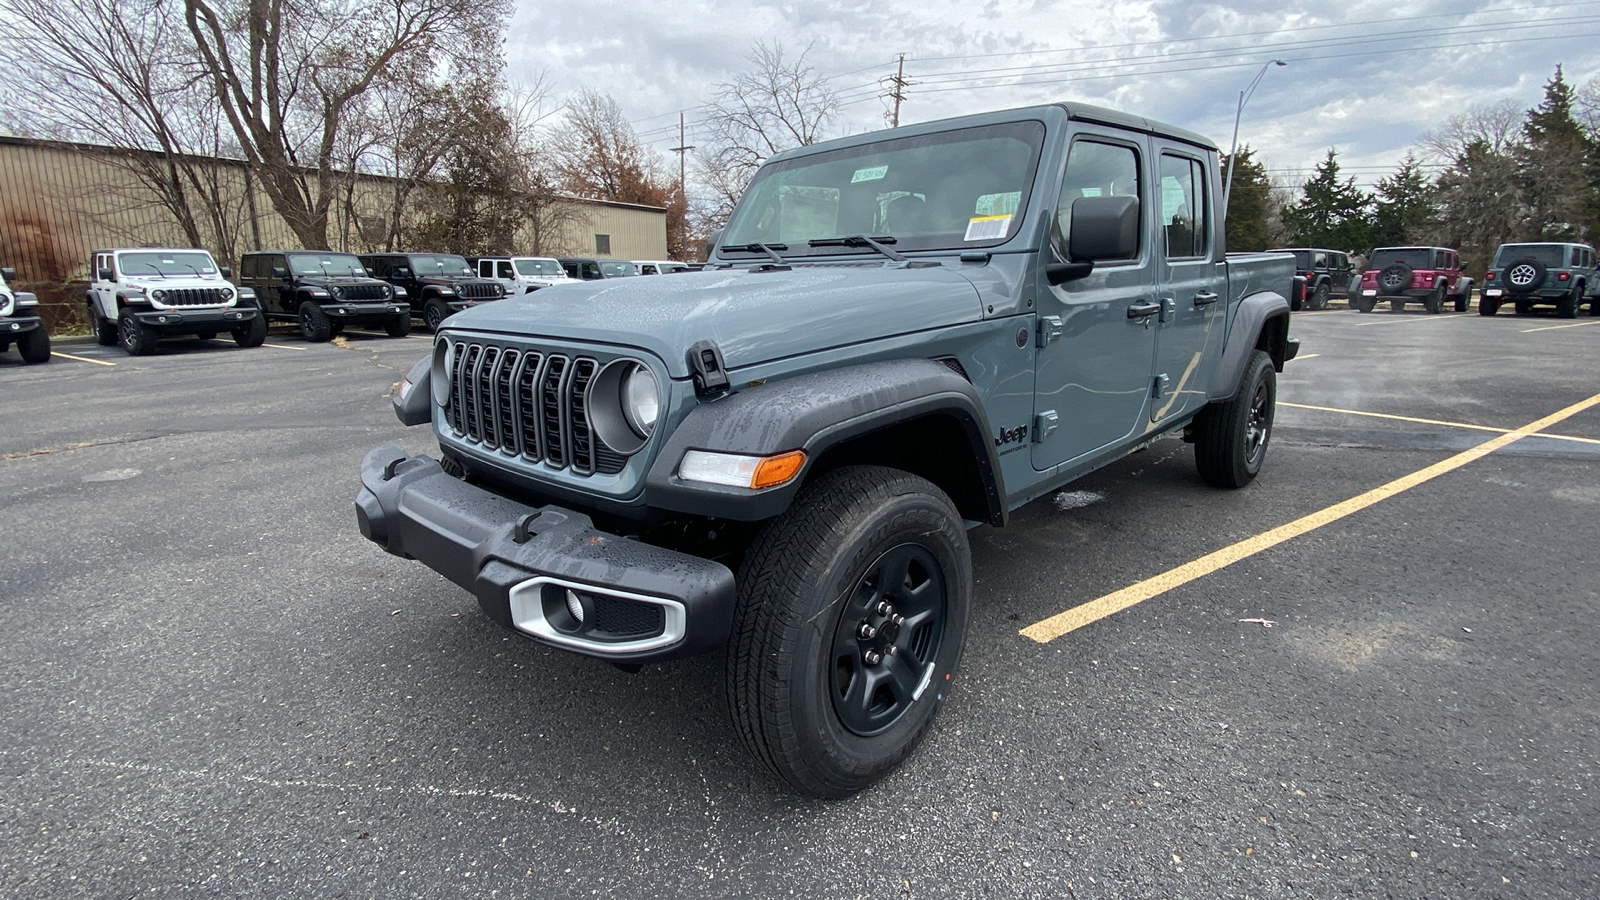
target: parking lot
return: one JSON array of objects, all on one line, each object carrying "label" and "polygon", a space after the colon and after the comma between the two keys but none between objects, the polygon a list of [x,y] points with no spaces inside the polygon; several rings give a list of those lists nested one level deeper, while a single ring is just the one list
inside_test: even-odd
[{"label": "parking lot", "polygon": [[427,430],[400,427],[386,396],[429,340],[354,333],[317,345],[277,328],[262,349],[180,339],[141,359],[89,343],[59,343],[48,366],[0,356],[3,688],[0,759],[0,887],[16,897],[240,896],[1239,897],[1594,897],[1599,890],[1600,584],[1592,562],[1600,513],[1600,319],[1335,311],[1295,314],[1302,355],[1281,375],[1277,424],[1263,475],[1243,491],[1214,491],[1197,478],[1189,446],[1169,438],[1019,511],[1010,527],[972,532],[978,599],[956,692],[923,747],[892,777],[846,802],[799,801],[746,757],[727,721],[719,655],[626,672],[521,640],[483,618],[473,598],[423,566],[386,555],[357,533],[352,506],[361,455],[383,440],[430,453]]}]

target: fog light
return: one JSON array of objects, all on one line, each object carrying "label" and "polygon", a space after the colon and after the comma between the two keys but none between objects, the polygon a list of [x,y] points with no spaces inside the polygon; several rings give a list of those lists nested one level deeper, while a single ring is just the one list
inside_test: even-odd
[{"label": "fog light", "polygon": [[582,624],[584,621],[584,611],[581,601],[574,591],[569,589],[566,592],[565,602],[569,613],[577,623]]}]

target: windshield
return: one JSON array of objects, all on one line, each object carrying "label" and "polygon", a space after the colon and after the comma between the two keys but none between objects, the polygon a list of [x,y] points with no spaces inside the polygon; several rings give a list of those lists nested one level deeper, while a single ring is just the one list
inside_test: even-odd
[{"label": "windshield", "polygon": [[134,252],[118,254],[117,259],[119,271],[124,276],[193,276],[197,274],[210,275],[217,273],[216,265],[208,253],[201,251],[155,252]]},{"label": "windshield", "polygon": [[632,263],[627,261],[601,261],[599,264],[602,275],[608,278],[631,276],[638,274]]},{"label": "windshield", "polygon": [[1548,268],[1562,266],[1566,249],[1557,245],[1531,244],[1509,244],[1500,246],[1493,263],[1493,267],[1500,268],[1525,258],[1532,258]]},{"label": "windshield", "polygon": [[[961,249],[999,244],[1016,232],[1037,167],[1045,127],[1030,120],[878,142],[803,156],[764,166],[758,171],[722,238],[717,254],[749,256],[744,246],[754,243],[786,244],[785,256],[838,253],[839,247],[811,248],[807,242],[859,235],[892,238],[896,250]],[[862,252],[857,247],[844,247],[844,252]]]},{"label": "windshield", "polygon": [[1410,249],[1378,249],[1373,252],[1367,267],[1370,270],[1381,270],[1395,263],[1403,263],[1413,269],[1433,269],[1433,250],[1426,248],[1412,248]]},{"label": "windshield", "polygon": [[325,254],[289,254],[288,259],[291,270],[294,275],[366,276],[366,270],[358,258],[348,254],[327,253]]},{"label": "windshield", "polygon": [[559,262],[553,259],[517,259],[513,261],[518,273],[525,276],[552,276],[565,275]]},{"label": "windshield", "polygon": [[463,257],[456,255],[414,255],[409,257],[413,271],[417,276],[444,275],[470,275],[474,272]]}]

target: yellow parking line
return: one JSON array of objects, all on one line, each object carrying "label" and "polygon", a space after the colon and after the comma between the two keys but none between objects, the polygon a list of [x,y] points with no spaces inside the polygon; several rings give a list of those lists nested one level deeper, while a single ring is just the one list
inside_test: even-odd
[{"label": "yellow parking line", "polygon": [[280,345],[272,343],[263,343],[260,346],[284,350],[289,350],[303,352],[309,348],[305,347],[288,345]]},{"label": "yellow parking line", "polygon": [[1550,326],[1546,326],[1529,329],[1524,329],[1519,333],[1528,333],[1565,328],[1580,327],[1591,325],[1600,324],[1600,320],[1591,320],[1593,321]]},{"label": "yellow parking line", "polygon": [[1319,357],[1322,354],[1315,353],[1310,354],[1298,355],[1291,361],[1298,361],[1307,360]]},{"label": "yellow parking line", "polygon": [[1599,404],[1600,393],[1431,465],[1346,500],[1211,553],[1167,571],[1035,623],[1021,630],[1021,634],[1042,644],[1169,591],[1287,541],[1344,518],[1468,464]]},{"label": "yellow parking line", "polygon": [[116,363],[79,356],[61,352],[57,350],[53,350],[51,355],[61,357],[78,361],[91,363],[109,367],[115,367]]},{"label": "yellow parking line", "polygon": [[[1294,403],[1285,401],[1278,401],[1278,405],[1293,408],[1341,414],[1394,420],[1472,430],[1486,431],[1501,434],[1511,433],[1512,429],[1458,422],[1439,420],[1373,412]],[[1600,445],[1600,439],[1567,435],[1543,434],[1536,435],[1541,438]]]}]

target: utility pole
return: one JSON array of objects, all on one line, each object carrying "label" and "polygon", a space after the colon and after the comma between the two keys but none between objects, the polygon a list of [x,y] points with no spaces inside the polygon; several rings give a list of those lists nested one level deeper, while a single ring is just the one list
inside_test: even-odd
[{"label": "utility pole", "polygon": [[901,52],[898,56],[897,73],[886,80],[890,87],[887,96],[894,101],[891,122],[891,128],[898,128],[900,113],[900,104],[905,98],[905,89],[910,83],[904,76],[904,66],[905,54]]},{"label": "utility pole", "polygon": [[[680,110],[679,121],[680,138],[678,147],[669,148],[680,156],[680,169],[679,192],[683,205],[684,219],[687,223],[688,204],[686,188],[686,153],[696,147],[686,144],[684,113]],[[684,247],[679,250],[687,255],[688,248]]]}]

